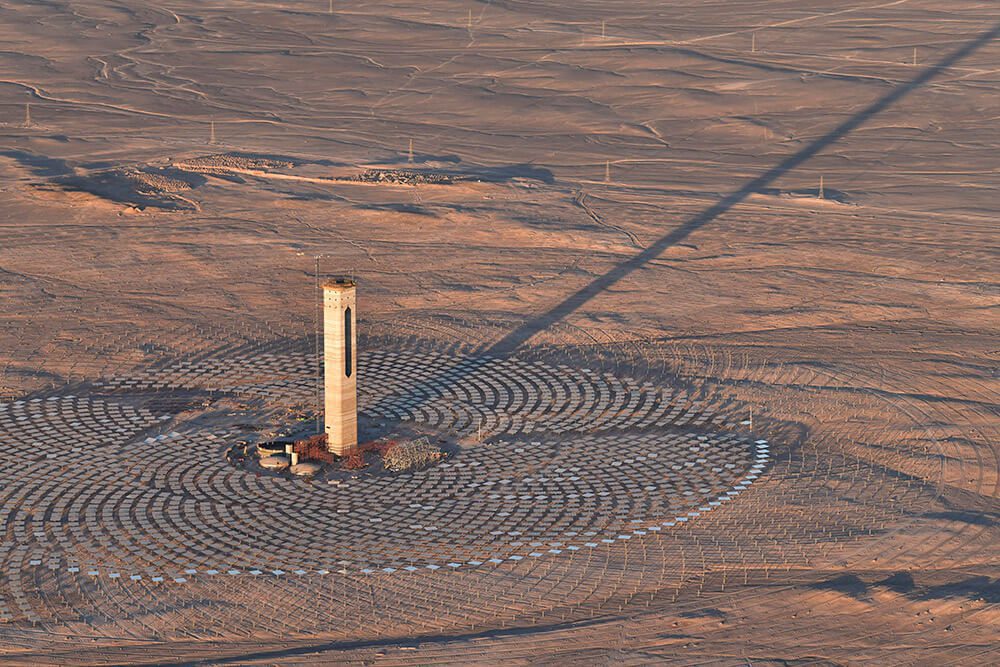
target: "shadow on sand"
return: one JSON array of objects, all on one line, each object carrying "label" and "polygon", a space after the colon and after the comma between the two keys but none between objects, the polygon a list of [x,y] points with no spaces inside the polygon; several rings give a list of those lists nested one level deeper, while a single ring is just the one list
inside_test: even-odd
[{"label": "shadow on sand", "polygon": [[656,240],[639,253],[619,263],[548,310],[529,319],[493,344],[478,350],[473,360],[457,372],[452,370],[428,379],[411,389],[413,396],[431,397],[437,394],[436,386],[455,383],[476,372],[492,358],[510,356],[534,336],[558,323],[609,288],[658,257],[669,248],[682,242],[692,234],[756,193],[766,193],[778,179],[797,168],[951,67],[1000,36],[1000,22],[982,33],[936,63],[925,68],[912,79],[896,87],[820,137],[757,177],[751,180]]},{"label": "shadow on sand", "polygon": [[529,320],[483,352],[487,354],[501,356],[511,354],[536,334],[550,327],[574,312],[598,295],[659,256],[666,250],[713,221],[753,194],[763,192],[776,181],[846,136],[885,110],[993,40],[1000,36],[1000,22],[938,62],[924,69],[911,80],[898,86],[822,136],[759,176],[751,180],[713,205],[692,217],[670,232],[656,240],[640,253],[620,263],[547,311]]}]

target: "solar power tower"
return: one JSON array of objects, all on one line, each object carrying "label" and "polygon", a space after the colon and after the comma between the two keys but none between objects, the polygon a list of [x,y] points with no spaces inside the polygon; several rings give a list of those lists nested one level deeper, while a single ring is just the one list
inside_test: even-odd
[{"label": "solar power tower", "polygon": [[335,454],[343,455],[357,447],[356,333],[356,283],[353,279],[339,278],[323,283],[324,317],[324,360],[325,390],[324,423],[328,449]]}]

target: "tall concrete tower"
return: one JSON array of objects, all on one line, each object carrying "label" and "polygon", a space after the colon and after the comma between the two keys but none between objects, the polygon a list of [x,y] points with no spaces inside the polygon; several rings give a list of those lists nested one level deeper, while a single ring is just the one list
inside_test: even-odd
[{"label": "tall concrete tower", "polygon": [[356,282],[350,279],[334,279],[323,284],[324,310],[325,432],[328,450],[339,456],[357,447],[356,338]]}]

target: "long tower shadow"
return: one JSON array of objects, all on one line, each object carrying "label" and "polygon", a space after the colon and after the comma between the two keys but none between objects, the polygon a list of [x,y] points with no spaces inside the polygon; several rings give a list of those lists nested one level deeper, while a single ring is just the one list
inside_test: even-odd
[{"label": "long tower shadow", "polygon": [[[759,176],[751,180],[655,241],[639,253],[619,263],[548,310],[529,319],[496,342],[480,350],[473,361],[447,369],[409,389],[409,394],[426,400],[442,395],[442,389],[465,377],[480,371],[494,358],[510,356],[538,333],[560,322],[610,287],[659,256],[666,250],[715,220],[751,195],[765,189],[778,179],[801,165],[911,93],[928,83],[943,72],[1000,36],[1000,22],[982,33],[936,63],[925,68],[912,79],[899,85],[811,143]],[[393,397],[382,399],[391,402]]]},{"label": "long tower shadow", "polygon": [[749,182],[655,241],[638,254],[618,264],[544,313],[534,316],[485,350],[484,354],[494,356],[507,356],[515,351],[535,335],[567,317],[602,292],[657,257],[670,248],[746,199],[749,195],[760,192],[778,179],[812,158],[900,100],[936,77],[946,69],[964,59],[1000,35],[1000,22],[993,27],[936,63],[926,68],[911,80],[898,86],[813,142]]}]

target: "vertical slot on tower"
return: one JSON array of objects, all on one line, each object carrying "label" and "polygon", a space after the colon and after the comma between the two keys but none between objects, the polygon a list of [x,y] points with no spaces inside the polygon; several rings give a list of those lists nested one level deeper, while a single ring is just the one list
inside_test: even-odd
[{"label": "vertical slot on tower", "polygon": [[352,312],[350,307],[346,307],[344,315],[345,345],[345,375],[349,378],[352,374]]}]

